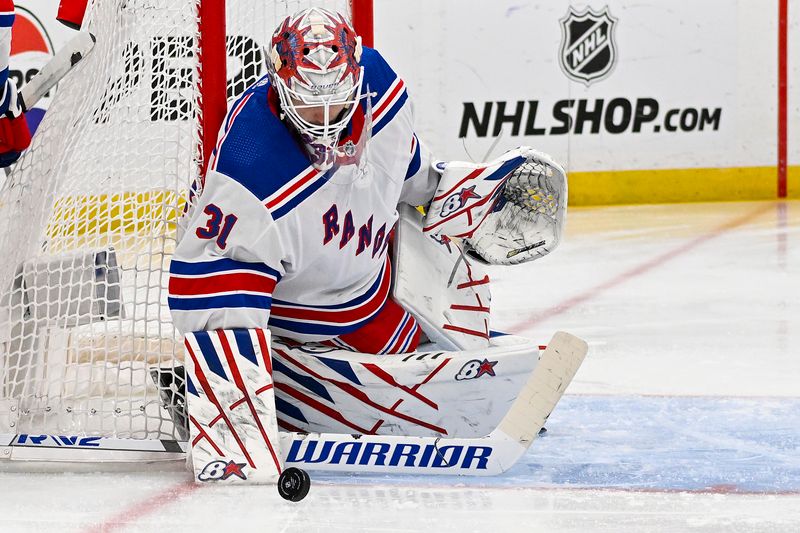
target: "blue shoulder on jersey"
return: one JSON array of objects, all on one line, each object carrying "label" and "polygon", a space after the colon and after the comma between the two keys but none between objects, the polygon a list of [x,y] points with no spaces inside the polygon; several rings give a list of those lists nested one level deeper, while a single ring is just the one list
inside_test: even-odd
[{"label": "blue shoulder on jersey", "polygon": [[373,126],[373,136],[390,122],[403,106],[408,98],[404,83],[397,75],[378,51],[364,46],[361,64],[364,68],[364,92],[377,93],[372,98]]},{"label": "blue shoulder on jersey", "polygon": [[[268,98],[269,84],[266,77],[245,91],[229,112],[225,125],[225,131],[217,149],[215,170],[238,182],[264,202],[276,220],[287,213],[325,184],[324,176],[312,168],[307,155],[288,128],[270,108]],[[407,94],[403,82],[376,50],[364,47],[361,63],[365,73],[364,90],[377,94],[372,99],[374,135],[390,122],[407,101]]]},{"label": "blue shoulder on jersey", "polygon": [[394,84],[398,77],[391,67],[377,50],[364,46],[360,63],[364,68],[365,73],[364,86],[364,92],[368,90],[377,94],[373,99],[373,104],[381,99],[386,93],[389,88]]},{"label": "blue shoulder on jersey", "polygon": [[323,176],[313,170],[306,154],[287,127],[270,108],[268,100],[269,83],[264,79],[247,90],[232,107],[228,114],[225,125],[226,130],[217,149],[215,170],[237,181],[267,205],[274,219],[280,218],[324,184]]}]

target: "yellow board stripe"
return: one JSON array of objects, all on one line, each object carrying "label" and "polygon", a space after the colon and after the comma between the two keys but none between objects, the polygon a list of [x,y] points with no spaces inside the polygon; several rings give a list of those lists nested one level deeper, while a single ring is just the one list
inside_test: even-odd
[{"label": "yellow board stripe", "polygon": [[153,233],[167,227],[173,227],[183,209],[184,203],[174,191],[162,190],[154,190],[140,193],[126,192],[115,194],[65,196],[57,200],[48,224],[47,235],[50,239],[67,238],[78,236],[113,234]]},{"label": "yellow board stripe", "polygon": [[[763,167],[710,168],[639,170],[596,172],[569,172],[569,205],[580,206],[624,204],[691,202],[747,200],[769,200],[777,198],[777,168],[773,166]],[[788,198],[800,198],[800,166],[789,167]]]},{"label": "yellow board stripe", "polygon": [[[591,172],[569,172],[569,203],[575,206],[750,200],[772,200],[777,198],[777,167],[761,167],[670,169]],[[140,193],[126,192],[108,195],[79,195],[60,198],[56,203],[48,225],[47,234],[50,239],[62,237],[113,234],[149,233],[165,225],[172,230],[186,202],[175,191],[154,190]],[[789,166],[788,171],[788,199],[800,199],[800,166]]]},{"label": "yellow board stripe", "polygon": [[787,174],[788,174],[787,185],[787,198],[796,199],[800,198],[800,166],[789,166]]}]

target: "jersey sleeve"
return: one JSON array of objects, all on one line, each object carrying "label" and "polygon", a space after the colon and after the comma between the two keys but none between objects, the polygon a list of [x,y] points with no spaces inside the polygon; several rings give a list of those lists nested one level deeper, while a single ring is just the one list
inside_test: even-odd
[{"label": "jersey sleeve", "polygon": [[433,169],[433,158],[430,151],[415,133],[411,133],[408,170],[405,176],[400,198],[400,202],[415,206],[427,206],[434,196],[439,180],[439,173]]},{"label": "jersey sleeve", "polygon": [[168,301],[174,324],[181,333],[205,330],[267,327],[274,288],[285,272],[283,260],[286,254],[277,226],[268,209],[255,195],[238,182],[215,170],[208,170],[203,191],[190,215],[171,262]]},{"label": "jersey sleeve", "polygon": [[390,133],[397,149],[402,151],[401,155],[404,162],[400,176],[404,181],[399,201],[415,206],[427,205],[435,193],[439,174],[431,168],[432,155],[415,131],[414,108],[412,100],[404,82],[376,50],[365,47],[362,62],[365,66],[367,90],[374,94],[375,102],[373,108],[373,135],[384,135],[383,129]]}]

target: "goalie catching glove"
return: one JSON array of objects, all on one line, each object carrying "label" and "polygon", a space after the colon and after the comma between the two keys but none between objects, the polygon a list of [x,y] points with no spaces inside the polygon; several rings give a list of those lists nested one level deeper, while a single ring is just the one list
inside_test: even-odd
[{"label": "goalie catching glove", "polygon": [[427,211],[423,232],[433,235],[445,235],[463,239],[468,254],[484,263],[506,265],[523,263],[542,257],[555,249],[561,240],[566,215],[567,199],[567,183],[565,170],[548,155],[528,147],[519,147],[488,163],[449,162],[435,164],[441,176],[435,196]]}]

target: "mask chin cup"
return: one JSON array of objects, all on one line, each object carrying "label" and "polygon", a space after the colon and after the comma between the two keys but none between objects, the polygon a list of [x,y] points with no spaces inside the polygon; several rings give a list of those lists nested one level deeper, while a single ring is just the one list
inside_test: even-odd
[{"label": "mask chin cup", "polygon": [[318,170],[325,172],[334,167],[338,156],[338,151],[336,145],[335,140],[331,139],[320,139],[304,137],[304,141],[314,167]]},{"label": "mask chin cup", "polygon": [[[339,135],[320,138],[314,138],[304,135],[303,140],[311,158],[313,166],[319,170],[328,172],[330,176],[337,174],[336,183],[346,183],[355,180],[366,173],[367,161],[368,143],[372,135],[372,108],[370,94],[366,94],[361,97],[364,101],[364,118],[360,133],[341,139]],[[339,175],[338,170],[343,167],[349,167],[348,171]]]},{"label": "mask chin cup", "polygon": [[[355,85],[342,94],[336,94],[313,96],[301,94],[291,89],[281,80],[274,84],[278,93],[284,115],[304,139],[309,138],[315,139],[315,142],[331,138],[335,139],[346,128],[357,109],[358,104],[362,98],[363,78],[363,66]],[[324,107],[324,118],[322,124],[314,124],[304,119],[297,110],[310,107]],[[346,110],[338,120],[332,122],[330,115],[330,108],[336,105],[346,105]],[[302,104],[295,104],[298,100]]]}]

